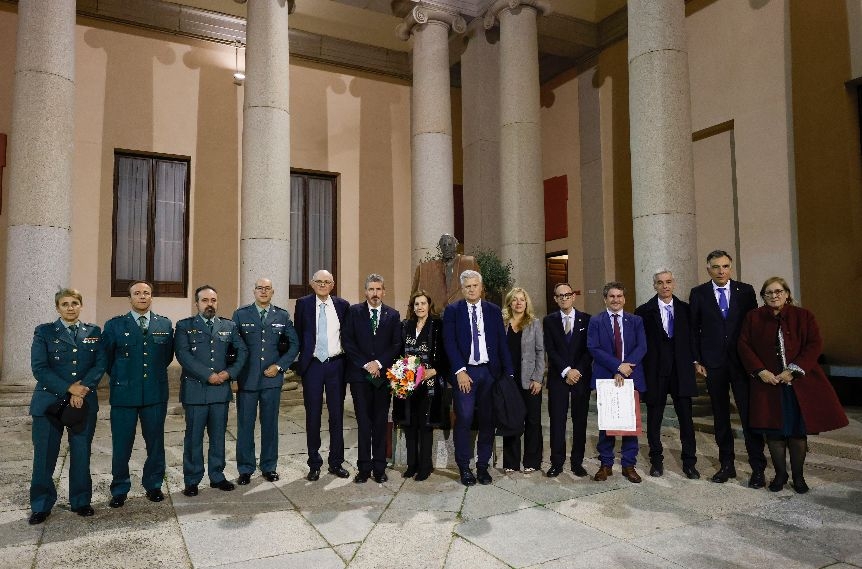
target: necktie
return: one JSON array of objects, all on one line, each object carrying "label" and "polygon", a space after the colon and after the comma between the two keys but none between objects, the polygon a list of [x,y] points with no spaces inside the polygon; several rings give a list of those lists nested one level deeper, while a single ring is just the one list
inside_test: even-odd
[{"label": "necktie", "polygon": [[314,356],[321,362],[325,361],[329,357],[328,343],[327,320],[326,311],[325,313],[326,305],[321,303],[317,323],[317,331]]},{"label": "necktie", "polygon": [[673,338],[674,332],[674,316],[672,308],[670,305],[664,305],[667,313],[667,334],[669,338]]},{"label": "necktie", "polygon": [[623,346],[620,327],[619,322],[619,314],[613,314],[613,319],[614,347],[614,351],[616,359],[622,360],[623,354]]},{"label": "necktie", "polygon": [[376,334],[377,329],[378,325],[378,309],[376,308],[372,308],[371,310],[372,314],[371,319],[371,324],[372,334]]},{"label": "necktie", "polygon": [[728,303],[726,295],[726,290],[722,287],[718,287],[719,297],[718,304],[722,314],[722,316],[725,320],[727,318],[728,310]]},{"label": "necktie", "polygon": [[480,360],[480,353],[478,329],[477,307],[475,304],[470,306],[472,310],[471,317],[472,339],[472,348],[474,361],[479,362]]},{"label": "necktie", "polygon": [[207,319],[206,322],[206,324],[210,333],[212,332],[213,327],[213,323],[212,319]]},{"label": "necktie", "polygon": [[77,323],[68,327],[68,330],[73,339],[76,339],[78,327]]},{"label": "necktie", "polygon": [[262,309],[261,311],[260,309],[260,315],[261,323],[264,323],[266,318],[267,311],[266,309]]},{"label": "necktie", "polygon": [[570,317],[569,315],[564,315],[564,333],[567,337],[571,335],[572,327]]},{"label": "necktie", "polygon": [[138,322],[141,332],[144,334],[148,333],[147,332],[147,326],[146,317],[142,315],[138,317]]}]

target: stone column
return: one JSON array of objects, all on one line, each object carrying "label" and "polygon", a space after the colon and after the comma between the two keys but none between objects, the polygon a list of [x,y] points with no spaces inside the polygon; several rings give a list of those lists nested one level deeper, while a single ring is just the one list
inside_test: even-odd
[{"label": "stone column", "polygon": [[689,290],[697,281],[697,268],[702,266],[696,255],[695,198],[693,176],[690,88],[687,55],[684,0],[629,0],[628,5],[628,44],[630,104],[630,133],[633,221],[637,302],[642,303],[653,295],[652,276],[657,268],[666,267],[674,272],[679,296],[686,298]]},{"label": "stone column", "polygon": [[[33,385],[30,367],[30,346],[35,325],[57,318],[53,297],[59,288],[70,286],[71,230],[71,200],[74,124],[75,0],[19,0],[18,6],[17,40],[14,79],[12,125],[10,141],[8,222],[2,381],[3,385]],[[87,305],[97,299],[84,299]]]},{"label": "stone column", "polygon": [[450,28],[461,34],[467,29],[464,19],[459,15],[418,5],[411,10],[397,29],[398,37],[406,42],[412,35],[413,85],[411,91],[412,219],[412,263],[414,267],[429,253],[434,253],[442,233],[454,233],[452,133],[448,34]]},{"label": "stone column", "polygon": [[540,93],[538,56],[537,15],[545,15],[551,10],[547,0],[497,0],[485,15],[485,28],[490,29],[499,19],[500,29],[500,140],[501,242],[500,251],[502,258],[513,260],[515,283],[527,289],[532,298],[536,314],[545,314],[545,266],[544,201],[541,148]]},{"label": "stone column", "polygon": [[240,303],[251,302],[254,282],[259,277],[269,277],[285,301],[289,287],[290,245],[290,123],[289,100],[289,40],[288,19],[293,3],[273,0],[255,0],[247,4],[246,80],[244,84],[241,217],[240,245]]}]

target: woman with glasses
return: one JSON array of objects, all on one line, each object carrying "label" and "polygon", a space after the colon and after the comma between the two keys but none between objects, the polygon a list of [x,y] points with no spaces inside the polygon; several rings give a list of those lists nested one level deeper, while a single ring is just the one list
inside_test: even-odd
[{"label": "woman with glasses", "polygon": [[782,277],[771,277],[764,282],[760,292],[765,304],[747,314],[739,337],[738,350],[746,371],[751,374],[749,423],[753,431],[765,435],[776,475],[769,485],[769,491],[779,492],[789,480],[785,456],[789,450],[793,489],[800,494],[809,490],[803,475],[803,467],[807,450],[807,435],[836,429],[848,425],[848,420],[830,383],[817,363],[822,350],[822,342],[815,318],[810,311],[793,305],[790,288]]}]

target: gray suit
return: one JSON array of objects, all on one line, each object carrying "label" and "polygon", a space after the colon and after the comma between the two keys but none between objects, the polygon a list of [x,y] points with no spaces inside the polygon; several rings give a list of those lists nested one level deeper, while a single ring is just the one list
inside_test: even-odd
[{"label": "gray suit", "polygon": [[[526,410],[523,437],[524,441],[522,457],[521,450],[521,436],[503,436],[503,458],[504,468],[518,470],[523,459],[523,467],[537,469],[541,467],[543,446],[541,421],[542,399],[541,391],[534,396],[530,390],[531,381],[544,382],[545,361],[544,338],[541,320],[535,319],[521,331],[520,344],[520,361],[512,361],[516,374],[520,368],[520,376],[517,380]],[[507,326],[507,336],[512,333],[511,329]]]}]

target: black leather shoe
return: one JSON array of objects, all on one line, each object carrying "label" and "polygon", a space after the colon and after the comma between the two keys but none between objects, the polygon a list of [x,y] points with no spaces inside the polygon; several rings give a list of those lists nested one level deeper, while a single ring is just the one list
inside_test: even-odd
[{"label": "black leather shoe", "polygon": [[250,482],[251,478],[251,474],[247,473],[244,473],[240,474],[237,480],[237,484],[242,485],[248,485]]},{"label": "black leather shoe", "polygon": [[262,475],[267,481],[272,482],[278,481],[280,478],[279,474],[275,471],[267,471],[269,472],[264,472]]},{"label": "black leather shoe", "polygon": [[460,481],[463,485],[468,487],[476,484],[477,480],[472,471],[468,468],[460,469]]},{"label": "black leather shoe", "polygon": [[769,491],[774,492],[781,491],[784,487],[788,480],[788,475],[785,471],[783,474],[778,475],[769,483],[768,487]]},{"label": "black leather shoe", "polygon": [[109,503],[109,507],[114,508],[118,508],[122,507],[125,503],[127,499],[127,494],[122,494],[113,496]]},{"label": "black leather shoe", "polygon": [[38,525],[43,523],[47,518],[50,514],[50,512],[33,512],[29,518],[28,523],[30,525]]},{"label": "black leather shoe", "polygon": [[792,486],[796,493],[801,494],[807,493],[809,491],[809,487],[803,477],[798,478],[793,480]]},{"label": "black leather shoe", "polygon": [[307,475],[305,480],[311,481],[315,481],[319,480],[320,474],[320,470],[318,469],[311,469]]},{"label": "black leather shoe", "polygon": [[158,489],[146,490],[146,496],[150,502],[159,502],[164,501],[165,497],[161,489],[157,488]]},{"label": "black leather shoe", "polygon": [[547,471],[546,473],[546,477],[551,477],[551,478],[559,476],[562,472],[562,470],[563,470],[561,466],[551,466]]},{"label": "black leather shoe", "polygon": [[737,475],[734,466],[730,465],[726,465],[728,466],[723,466],[712,476],[711,481],[717,483],[725,483],[728,479],[735,478]]},{"label": "black leather shoe", "polygon": [[764,488],[766,484],[765,479],[764,471],[761,470],[752,472],[751,476],[748,483],[748,487],[753,489],[757,489]]},{"label": "black leather shoe", "polygon": [[371,474],[368,472],[359,471],[354,477],[353,481],[358,484],[367,482]]},{"label": "black leather shoe", "polygon": [[231,491],[235,489],[235,485],[227,480],[226,479],[219,482],[211,482],[210,487],[219,489],[223,491]]},{"label": "black leather shoe", "polygon": [[388,477],[386,473],[382,472],[383,473],[373,473],[372,475],[372,479],[379,484],[388,481]]},{"label": "black leather shoe", "polygon": [[328,468],[328,472],[340,478],[349,478],[349,472],[341,466],[338,466],[332,466]]},{"label": "black leather shoe", "polygon": [[693,466],[685,466],[682,470],[684,475],[689,479],[700,479],[700,474],[698,470]]},{"label": "black leather shoe", "polygon": [[403,479],[404,478],[411,478],[417,473],[417,469],[413,466],[409,466],[402,474]]},{"label": "black leather shoe", "polygon": [[661,477],[663,474],[663,463],[653,463],[648,474],[652,477]]},{"label": "black leather shoe", "polygon": [[580,464],[572,466],[572,471],[575,476],[580,477],[584,477],[588,476],[588,474],[584,467]]},{"label": "black leather shoe", "polygon": [[198,484],[193,484],[191,485],[186,485],[182,492],[185,496],[192,497],[197,496],[199,492]]},{"label": "black leather shoe", "polygon": [[479,484],[486,485],[491,484],[493,480],[489,473],[487,468],[477,468],[477,473],[476,478]]},{"label": "black leather shoe", "polygon": [[94,515],[94,510],[91,505],[87,505],[71,510],[81,517],[89,517]]},{"label": "black leather shoe", "polygon": [[430,474],[430,472],[417,472],[417,473],[414,478],[415,481],[423,481],[429,478]]}]

